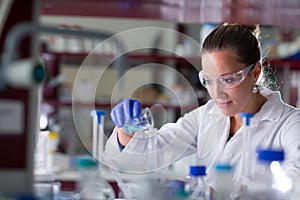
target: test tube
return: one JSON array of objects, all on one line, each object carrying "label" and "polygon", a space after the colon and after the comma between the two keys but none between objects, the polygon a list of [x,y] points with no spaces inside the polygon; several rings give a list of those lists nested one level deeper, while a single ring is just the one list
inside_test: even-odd
[{"label": "test tube", "polygon": [[104,123],[105,111],[99,110],[93,110],[92,109],[91,114],[93,121],[93,128],[92,143],[93,141],[92,148],[92,153],[93,157],[99,160],[99,159],[103,159],[102,157],[102,153],[104,150],[104,138],[105,140],[104,133]]},{"label": "test tube", "polygon": [[250,163],[251,156],[250,156],[252,151],[251,150],[251,144],[246,143],[248,142],[251,142],[251,138],[250,123],[250,118],[251,118],[255,115],[252,113],[240,113],[240,116],[243,120],[244,131],[243,136],[243,149],[244,147],[242,166],[242,174],[247,178],[251,177],[250,176],[250,167],[251,161]]}]

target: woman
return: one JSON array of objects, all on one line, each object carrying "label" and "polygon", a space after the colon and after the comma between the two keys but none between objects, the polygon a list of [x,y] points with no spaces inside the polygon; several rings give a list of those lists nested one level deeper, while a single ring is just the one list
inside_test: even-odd
[{"label": "woman", "polygon": [[[246,143],[252,149],[251,162],[251,174],[255,174],[255,164],[256,160],[254,152],[256,148],[264,148],[283,149],[286,155],[285,168],[288,175],[300,174],[300,111],[282,102],[279,92],[268,89],[268,85],[259,84],[259,77],[262,76],[261,51],[258,38],[259,32],[259,26],[248,26],[236,24],[225,24],[218,27],[210,33],[204,41],[201,56],[202,70],[199,74],[200,81],[207,89],[212,98],[206,104],[186,114],[175,123],[167,123],[159,129],[153,142],[155,150],[153,155],[146,154],[151,158],[151,167],[160,168],[168,165],[186,156],[197,153],[199,159],[198,164],[207,166],[208,181],[215,188],[213,169],[216,162],[232,164],[235,168],[233,180],[238,181],[242,175],[243,134],[247,132],[242,125],[241,112],[253,113],[250,126],[251,140]],[[126,99],[113,108],[111,114],[113,122],[117,125],[107,144],[107,152],[112,163],[123,169],[134,171],[147,170],[149,160],[145,154],[148,150],[145,134],[138,132],[127,135],[121,127],[140,113],[140,105],[137,100]],[[269,82],[263,79],[265,84]]]}]

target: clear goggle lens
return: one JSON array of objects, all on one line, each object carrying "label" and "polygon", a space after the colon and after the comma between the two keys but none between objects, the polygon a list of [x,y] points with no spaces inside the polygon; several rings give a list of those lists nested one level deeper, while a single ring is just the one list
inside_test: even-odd
[{"label": "clear goggle lens", "polygon": [[229,89],[233,88],[237,86],[244,81],[245,78],[247,74],[251,71],[255,64],[252,64],[248,66],[244,68],[244,69],[234,73],[226,75],[223,75],[216,78],[210,78],[204,75],[203,76],[203,71],[201,70],[198,75],[201,83],[205,88],[212,88],[217,83],[221,84],[225,89]]}]

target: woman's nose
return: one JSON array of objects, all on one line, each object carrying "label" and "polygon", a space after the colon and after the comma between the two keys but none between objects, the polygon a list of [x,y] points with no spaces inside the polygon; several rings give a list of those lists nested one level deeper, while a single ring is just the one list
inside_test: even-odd
[{"label": "woman's nose", "polygon": [[212,87],[210,89],[214,98],[224,98],[222,97],[226,96],[225,93],[225,89],[223,84],[219,81],[215,81],[213,85],[212,83]]}]

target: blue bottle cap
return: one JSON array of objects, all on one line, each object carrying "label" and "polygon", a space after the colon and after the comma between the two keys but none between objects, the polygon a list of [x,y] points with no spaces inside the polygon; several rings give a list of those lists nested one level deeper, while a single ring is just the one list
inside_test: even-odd
[{"label": "blue bottle cap", "polygon": [[226,164],[219,164],[215,165],[215,170],[218,171],[231,171],[232,169],[232,165]]},{"label": "blue bottle cap", "polygon": [[250,118],[251,118],[255,115],[252,113],[240,113],[240,117],[243,118],[243,124],[247,126],[251,125],[250,124]]},{"label": "blue bottle cap", "polygon": [[97,120],[98,124],[101,124],[101,116],[105,116],[106,112],[102,110],[92,110],[90,114],[92,115],[90,116],[96,115],[97,116]]},{"label": "blue bottle cap", "polygon": [[77,157],[73,157],[70,161],[71,161],[71,166],[76,169],[89,169],[96,168],[98,166],[98,162],[94,158],[87,156],[75,156]]},{"label": "blue bottle cap", "polygon": [[274,161],[283,161],[284,159],[284,151],[278,150],[260,150],[258,153],[258,160],[261,161],[271,162]]},{"label": "blue bottle cap", "polygon": [[206,167],[204,166],[190,166],[190,176],[202,176],[206,175]]}]

